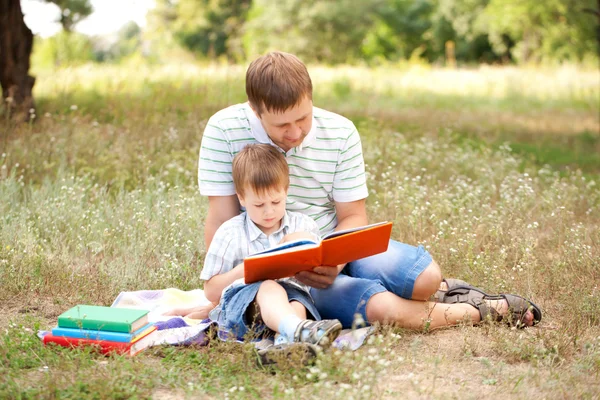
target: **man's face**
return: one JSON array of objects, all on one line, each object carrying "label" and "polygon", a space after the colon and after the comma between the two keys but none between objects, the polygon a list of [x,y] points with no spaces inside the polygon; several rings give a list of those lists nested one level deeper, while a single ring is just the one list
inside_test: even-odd
[{"label": "man's face", "polygon": [[279,229],[285,213],[287,191],[282,188],[276,190],[272,190],[259,195],[255,191],[250,188],[246,188],[244,197],[238,195],[240,203],[245,208],[248,215],[261,231],[267,235],[269,235]]},{"label": "man's face", "polygon": [[310,131],[312,126],[312,100],[306,96],[298,105],[283,112],[278,113],[264,110],[262,114],[257,116],[260,120],[263,127],[273,142],[286,152],[295,147],[301,144],[304,139]]}]

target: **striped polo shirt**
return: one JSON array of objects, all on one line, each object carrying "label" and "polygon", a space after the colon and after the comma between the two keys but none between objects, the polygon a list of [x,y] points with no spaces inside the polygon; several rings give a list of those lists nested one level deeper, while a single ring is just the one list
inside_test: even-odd
[{"label": "striped polo shirt", "polygon": [[335,210],[335,202],[350,202],[363,199],[368,196],[361,142],[357,129],[351,121],[337,114],[313,107],[312,128],[300,145],[285,152],[270,139],[259,120],[247,103],[242,103],[227,108],[218,112],[209,119],[203,135],[199,160],[198,175],[200,194],[208,196],[227,196],[235,194],[232,176],[232,159],[244,146],[254,143],[270,144],[276,147],[285,155],[290,171],[290,184],[286,206],[286,210],[301,212],[313,218],[318,224],[322,235],[331,232],[337,225]]}]

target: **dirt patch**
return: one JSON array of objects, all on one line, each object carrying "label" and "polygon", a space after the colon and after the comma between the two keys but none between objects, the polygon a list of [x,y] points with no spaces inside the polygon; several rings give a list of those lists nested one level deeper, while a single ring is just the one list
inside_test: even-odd
[{"label": "dirt patch", "polygon": [[57,303],[53,299],[36,296],[30,296],[28,297],[16,297],[3,301],[0,307],[0,327],[5,328],[10,323],[22,323],[29,316],[41,321],[41,329],[49,328],[55,325],[58,315],[65,311],[65,306]]}]

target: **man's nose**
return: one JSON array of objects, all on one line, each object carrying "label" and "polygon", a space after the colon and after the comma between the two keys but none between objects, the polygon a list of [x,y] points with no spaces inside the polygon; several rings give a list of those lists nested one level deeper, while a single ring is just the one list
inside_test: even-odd
[{"label": "man's nose", "polygon": [[293,124],[292,126],[292,130],[293,136],[295,139],[299,138],[302,134],[302,129],[300,125],[298,124]]}]

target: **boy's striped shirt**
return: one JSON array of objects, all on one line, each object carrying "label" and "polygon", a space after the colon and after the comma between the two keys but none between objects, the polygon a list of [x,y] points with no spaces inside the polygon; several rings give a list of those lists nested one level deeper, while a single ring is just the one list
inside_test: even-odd
[{"label": "boy's striped shirt", "polygon": [[[290,169],[290,185],[286,208],[290,211],[299,211],[313,218],[318,224],[322,234],[330,232],[337,226],[334,202],[350,202],[366,198],[368,194],[360,137],[353,123],[349,120],[337,114],[313,107],[312,129],[299,146],[285,153],[280,149],[285,156]],[[226,196],[235,194],[231,171],[233,157],[245,146],[252,143],[264,143],[278,147],[271,140],[247,103],[231,106],[218,112],[207,122],[202,141],[198,174],[200,193],[207,196]]]}]

